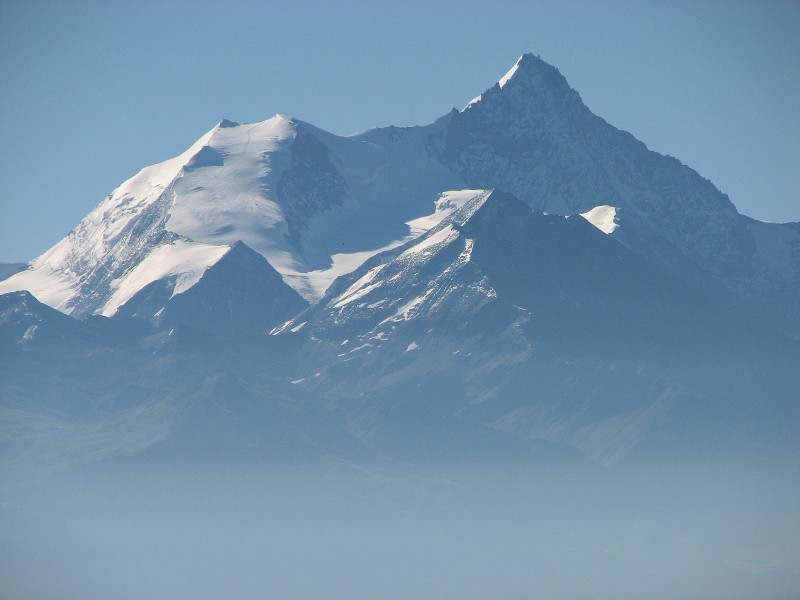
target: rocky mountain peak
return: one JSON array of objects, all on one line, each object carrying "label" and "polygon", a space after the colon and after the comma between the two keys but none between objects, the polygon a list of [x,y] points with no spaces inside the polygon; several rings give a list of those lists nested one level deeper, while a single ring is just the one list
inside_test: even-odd
[{"label": "rocky mountain peak", "polygon": [[565,110],[588,110],[583,104],[577,92],[571,88],[568,82],[558,69],[532,54],[523,54],[505,75],[499,79],[497,83],[467,105],[462,112],[477,118],[474,113],[491,112],[505,120],[519,119],[520,115],[531,112],[552,115]]}]

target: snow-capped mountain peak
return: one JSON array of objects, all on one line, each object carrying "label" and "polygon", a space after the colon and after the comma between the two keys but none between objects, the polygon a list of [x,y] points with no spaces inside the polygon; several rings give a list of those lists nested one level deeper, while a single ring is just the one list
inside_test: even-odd
[{"label": "snow-capped mountain peak", "polygon": [[560,85],[569,87],[565,79],[557,69],[540,58],[531,53],[526,53],[521,55],[514,65],[498,82],[498,87],[502,89],[510,83],[517,85],[522,84],[541,84],[545,82],[551,85],[556,83]]},{"label": "snow-capped mountain peak", "polygon": [[179,283],[174,292],[178,294],[195,284],[207,268],[221,258],[235,241],[261,241],[263,230],[282,226],[281,211],[264,193],[269,187],[268,175],[275,169],[268,158],[295,137],[296,122],[284,116],[277,116],[261,123],[242,125],[223,120],[177,157],[144,169],[118,187],[63,240],[32,263],[31,268],[4,282],[5,289],[28,289],[47,304],[78,317],[96,312],[111,316],[143,286],[163,277],[175,276]]},{"label": "snow-capped mountain peak", "polygon": [[175,295],[192,287],[238,241],[263,256],[291,287],[309,301],[317,301],[336,278],[350,272],[377,253],[403,245],[439,222],[459,202],[447,194],[431,213],[431,202],[447,189],[495,189],[511,193],[534,210],[560,215],[583,214],[590,222],[657,266],[681,277],[720,284],[747,299],[778,298],[777,313],[798,315],[798,232],[790,226],[756,227],[739,215],[730,200],[705,179],[675,159],[649,151],[644,144],[591,113],[558,70],[532,54],[523,54],[503,77],[460,112],[454,110],[424,127],[372,129],[349,137],[337,136],[280,113],[261,123],[240,124],[223,119],[181,155],[145,169],[118,187],[60,243],[31,263],[31,268],[0,282],[0,293],[26,289],[51,306],[80,318],[93,313],[112,315],[145,286],[163,278],[176,278]]},{"label": "snow-capped mountain peak", "polygon": [[376,139],[371,132],[350,138],[337,137],[281,113],[261,123],[239,124],[224,119],[179,156],[144,169],[118,187],[62,241],[32,263],[31,268],[0,283],[0,292],[28,289],[51,306],[80,318],[96,312],[111,317],[142,288],[162,279],[176,280],[171,295],[181,294],[201,280],[203,273],[240,241],[263,256],[293,288],[310,301],[320,297],[333,279],[355,268],[373,254],[402,243],[434,224],[450,209],[443,205],[430,215],[430,202],[455,179],[424,148],[425,131],[403,130]]},{"label": "snow-capped mountain peak", "polygon": [[504,106],[511,102],[517,105],[516,111],[531,109],[539,111],[549,106],[551,111],[568,96],[579,101],[579,95],[570,86],[559,70],[532,54],[527,53],[522,55],[510,69],[488,90],[468,103],[461,112],[471,109],[480,104],[484,110],[486,105],[493,106],[502,99]]}]

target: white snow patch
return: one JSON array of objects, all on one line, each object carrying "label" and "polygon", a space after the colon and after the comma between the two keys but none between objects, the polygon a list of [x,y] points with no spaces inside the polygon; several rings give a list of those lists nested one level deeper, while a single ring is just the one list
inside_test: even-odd
[{"label": "white snow patch", "polygon": [[499,87],[503,88],[506,84],[514,75],[518,69],[521,62],[524,56],[520,56],[520,57],[513,66],[498,82]]},{"label": "white snow patch", "polygon": [[287,329],[290,325],[294,324],[294,320],[291,319],[272,329],[269,333],[271,335],[276,335],[282,332]]},{"label": "white snow patch", "polygon": [[362,297],[378,286],[382,282],[371,283],[377,275],[386,265],[380,265],[371,269],[364,275],[351,285],[344,293],[340,295],[337,303],[333,305],[333,308],[340,308]]},{"label": "white snow patch", "polygon": [[459,233],[449,224],[436,232],[405,250],[399,257],[407,257],[414,254],[422,253],[430,248],[441,245],[447,244],[458,238]]},{"label": "white snow patch", "polygon": [[463,112],[472,106],[479,103],[482,99],[482,95],[478,95],[478,96],[474,98],[464,106],[464,108],[459,112]]},{"label": "white snow patch", "polygon": [[24,342],[30,341],[33,337],[38,327],[37,325],[33,325],[28,327],[23,335],[22,340]]},{"label": "white snow patch", "polygon": [[398,321],[409,320],[411,314],[417,306],[423,303],[434,290],[429,289],[422,295],[413,299],[405,304],[396,311],[394,315],[383,320],[379,325],[379,326],[389,322]]},{"label": "white snow patch", "polygon": [[[48,264],[36,265],[38,261],[34,261],[34,268],[16,274],[0,283],[0,294],[23,290],[27,290],[41,302],[59,310],[65,311],[68,302],[76,293],[76,282],[72,274],[63,272],[53,265]],[[65,243],[66,239],[57,245],[57,247]]]},{"label": "white snow patch", "polygon": [[465,241],[465,245],[464,249],[459,256],[458,263],[465,263],[471,260],[471,256],[474,246],[474,239],[468,238]]},{"label": "white snow patch", "polygon": [[443,192],[434,202],[435,208],[434,213],[407,222],[412,237],[418,237],[423,234],[432,229],[448,217],[468,203],[471,200],[482,194],[486,194],[486,190],[482,190],[464,189],[466,190],[450,191]]},{"label": "white snow patch", "polygon": [[231,245],[240,240],[269,257],[277,248],[273,240],[280,240],[282,235],[264,235],[270,231],[282,234],[286,223],[278,203],[270,199],[274,177],[284,170],[285,164],[274,165],[272,159],[295,138],[297,123],[283,116],[279,115],[262,122],[217,129],[206,145],[208,149],[222,164],[215,163],[186,168],[174,185],[175,196],[166,229],[200,242]]},{"label": "white snow patch", "polygon": [[[284,275],[286,281],[308,300],[313,301],[323,296],[330,285],[337,277],[354,271],[362,265],[365,261],[379,253],[393,249],[425,234],[477,196],[487,192],[484,190],[466,189],[442,192],[434,202],[434,212],[406,222],[408,234],[399,239],[393,240],[381,247],[365,251],[349,253],[338,253],[331,256],[332,264],[329,268],[316,270],[305,273],[296,272],[288,273],[278,263],[277,265],[268,257],[272,265]],[[344,297],[357,291],[352,285],[340,298],[339,307],[356,299],[352,298],[343,303]]]},{"label": "white snow patch", "polygon": [[345,354],[353,353],[366,348],[372,347],[372,344],[368,343],[365,343],[355,347]]},{"label": "white snow patch", "polygon": [[619,224],[616,219],[618,208],[607,205],[601,205],[595,207],[588,211],[579,215],[605,234],[610,234],[618,228]]},{"label": "white snow patch", "polygon": [[[406,239],[395,240],[384,246],[372,250],[350,253],[338,253],[331,256],[332,265],[328,268],[316,270],[305,273],[301,272],[285,273],[284,277],[287,283],[295,289],[307,300],[312,302],[322,297],[332,282],[340,276],[354,271],[358,268],[367,260],[378,253],[389,250],[405,243]],[[277,270],[283,273],[276,265]]]},{"label": "white snow patch", "polygon": [[286,219],[278,202],[275,188],[280,177],[289,165],[291,144],[297,135],[298,122],[284,115],[277,115],[267,121],[217,129],[206,145],[211,156],[208,164],[188,165],[173,184],[174,197],[166,226],[168,230],[202,243],[228,245],[241,241],[264,256],[283,277],[285,281],[307,299],[316,299],[321,296],[313,286],[309,286],[302,259],[286,239],[287,227]]}]

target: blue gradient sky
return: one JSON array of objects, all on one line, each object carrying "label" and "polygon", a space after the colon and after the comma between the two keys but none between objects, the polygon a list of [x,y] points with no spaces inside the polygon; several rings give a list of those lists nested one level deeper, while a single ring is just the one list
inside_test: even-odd
[{"label": "blue gradient sky", "polygon": [[282,111],[339,135],[378,126],[425,124],[489,88],[525,51],[533,52],[560,69],[593,112],[644,141],[650,148],[679,158],[716,184],[745,214],[772,221],[800,220],[800,2],[492,2],[239,2],[224,6],[216,2],[55,2],[4,0],[0,5],[0,260],[31,260],[61,238],[112,189],[143,167],[180,153],[223,117],[241,122],[260,121]]}]

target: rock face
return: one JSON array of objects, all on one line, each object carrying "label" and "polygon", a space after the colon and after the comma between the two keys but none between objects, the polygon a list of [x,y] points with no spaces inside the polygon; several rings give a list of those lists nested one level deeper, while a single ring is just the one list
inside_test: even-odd
[{"label": "rock face", "polygon": [[582,213],[598,205],[617,206],[619,229],[614,232],[627,246],[656,265],[695,282],[710,279],[757,304],[763,302],[774,305],[779,298],[784,317],[800,314],[800,267],[796,224],[776,225],[767,236],[776,242],[771,248],[759,239],[766,224],[756,224],[738,214],[730,200],[707,180],[677,160],[648,150],[644,144],[591,113],[557,69],[526,53],[503,79],[460,112],[454,111],[445,129],[431,140],[441,161],[461,176],[470,187],[499,188],[516,195],[535,209],[563,215]]}]

